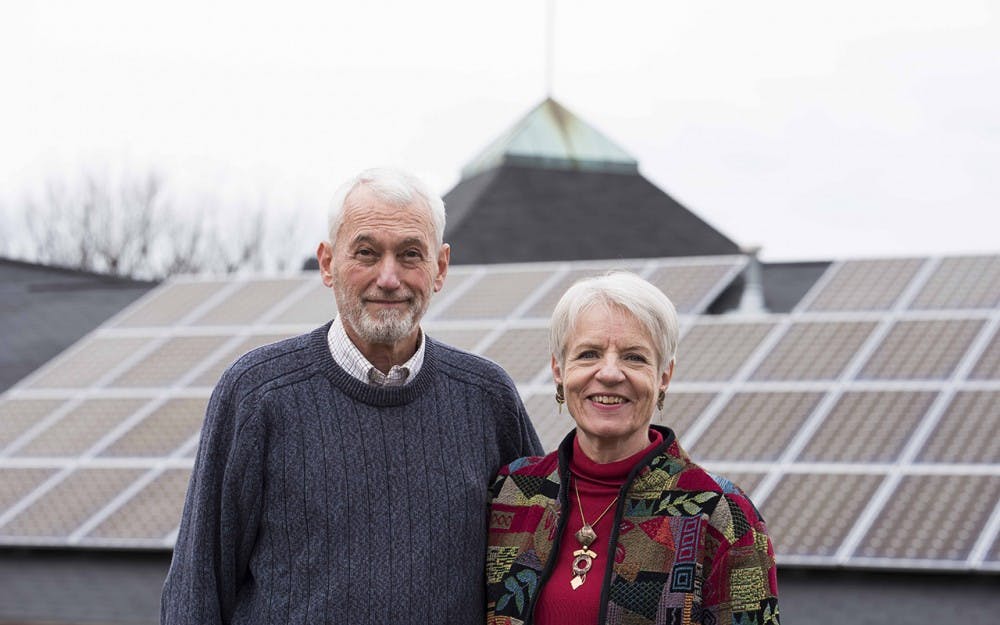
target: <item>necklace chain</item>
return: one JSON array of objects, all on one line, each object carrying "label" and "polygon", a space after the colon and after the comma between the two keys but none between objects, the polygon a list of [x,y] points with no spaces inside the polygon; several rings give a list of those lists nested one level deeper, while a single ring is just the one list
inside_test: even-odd
[{"label": "necklace chain", "polygon": [[573,590],[577,589],[585,582],[587,574],[592,567],[593,560],[598,554],[590,549],[591,544],[597,539],[597,535],[593,528],[611,509],[620,498],[617,494],[600,515],[590,525],[586,520],[583,510],[582,501],[578,486],[578,481],[574,476],[573,483],[578,503],[582,526],[580,530],[575,533],[575,537],[582,547],[572,553],[574,558],[572,566],[573,576],[570,583]]},{"label": "necklace chain", "polygon": [[573,481],[578,503],[580,515],[583,526],[592,528],[597,525],[600,521],[618,500],[618,494],[614,498],[599,516],[594,520],[592,524],[587,523],[583,511],[582,503],[576,479],[573,480]]}]

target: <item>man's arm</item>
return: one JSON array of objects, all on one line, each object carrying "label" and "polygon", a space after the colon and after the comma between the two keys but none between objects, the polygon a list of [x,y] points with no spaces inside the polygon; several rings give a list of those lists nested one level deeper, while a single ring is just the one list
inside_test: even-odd
[{"label": "man's arm", "polygon": [[228,623],[232,615],[238,591],[245,581],[248,563],[259,518],[259,501],[262,491],[260,421],[252,404],[238,405],[230,390],[233,376],[227,373],[213,394],[207,410],[198,452],[188,489],[173,558],[163,591],[161,605],[161,625],[208,625]]},{"label": "man's arm", "polygon": [[525,407],[520,397],[515,390],[515,407],[516,419],[520,436],[518,443],[518,450],[517,457],[530,456],[541,456],[545,453]]}]

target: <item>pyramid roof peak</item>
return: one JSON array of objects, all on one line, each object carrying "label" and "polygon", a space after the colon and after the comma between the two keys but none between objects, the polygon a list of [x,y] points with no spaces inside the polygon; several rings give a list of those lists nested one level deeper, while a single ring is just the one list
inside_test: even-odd
[{"label": "pyramid roof peak", "polygon": [[629,173],[638,171],[637,161],[622,148],[551,97],[547,97],[493,142],[463,168],[461,178],[466,179],[504,164],[513,164],[545,168]]}]

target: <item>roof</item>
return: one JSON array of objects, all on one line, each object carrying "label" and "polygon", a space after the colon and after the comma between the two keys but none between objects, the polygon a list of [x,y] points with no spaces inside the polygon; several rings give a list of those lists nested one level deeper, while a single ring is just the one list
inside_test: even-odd
[{"label": "roof", "polygon": [[637,161],[610,139],[551,98],[547,98],[539,104],[468,163],[462,170],[462,179],[468,178],[506,163],[574,170],[637,172]]},{"label": "roof", "polygon": [[155,283],[138,281],[8,259],[0,259],[0,391],[4,390],[33,371],[153,287]]},{"label": "roof", "polygon": [[443,197],[449,212],[445,238],[452,246],[452,262],[456,264],[692,256],[739,254],[738,245],[636,172],[628,173],[543,168],[523,165],[505,164],[463,180]]},{"label": "roof", "polygon": [[740,254],[738,245],[640,175],[637,161],[618,145],[550,97],[542,101],[463,168],[461,181],[443,197],[449,212],[445,238],[452,246],[452,263],[463,264]]}]

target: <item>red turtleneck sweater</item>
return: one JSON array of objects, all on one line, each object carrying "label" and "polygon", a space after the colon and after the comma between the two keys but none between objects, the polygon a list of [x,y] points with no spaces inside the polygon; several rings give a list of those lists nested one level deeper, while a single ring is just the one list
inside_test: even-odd
[{"label": "red turtleneck sweater", "polygon": [[[649,432],[651,444],[641,451],[623,460],[605,464],[599,464],[589,459],[580,448],[578,440],[574,438],[570,469],[572,475],[568,488],[569,507],[565,512],[568,516],[553,570],[540,594],[534,613],[536,625],[585,625],[597,623],[603,579],[609,556],[608,549],[618,501],[598,522],[594,522],[616,497],[632,469],[645,455],[662,442],[662,435],[652,428]],[[584,515],[598,536],[589,549],[598,554],[584,583],[575,590],[571,588],[573,552],[582,547],[574,535],[583,525],[580,514],[581,502]],[[579,488],[580,502],[577,501],[576,488]]]}]

